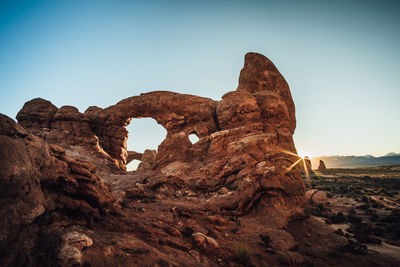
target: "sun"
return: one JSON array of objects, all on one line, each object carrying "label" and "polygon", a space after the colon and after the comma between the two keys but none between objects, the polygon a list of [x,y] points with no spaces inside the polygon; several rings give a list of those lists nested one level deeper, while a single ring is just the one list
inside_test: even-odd
[{"label": "sun", "polygon": [[309,158],[315,157],[316,156],[315,153],[313,153],[309,151],[305,150],[300,150],[300,149],[297,151],[297,155],[302,158],[308,157]]},{"label": "sun", "polygon": [[309,154],[302,152],[299,151],[297,154],[299,157],[304,158],[307,156],[309,157]]},{"label": "sun", "polygon": [[[306,183],[311,186],[311,178],[310,174],[314,175],[318,177],[320,176],[313,170],[312,169],[310,164],[309,159],[311,156],[311,154],[302,152],[298,152],[298,154],[293,154],[295,153],[286,150],[282,150],[283,153],[293,156],[295,156],[298,158],[291,165],[284,170],[284,173],[289,173],[294,167],[298,165],[302,167],[304,171],[306,179]],[[304,157],[308,157],[308,161],[306,158]]]}]

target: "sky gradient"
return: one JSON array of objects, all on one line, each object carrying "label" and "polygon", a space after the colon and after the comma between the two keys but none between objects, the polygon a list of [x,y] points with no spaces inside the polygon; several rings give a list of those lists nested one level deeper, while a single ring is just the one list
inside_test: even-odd
[{"label": "sky gradient", "polygon": [[[218,100],[223,94],[236,88],[245,53],[252,51],[262,53],[273,61],[289,83],[296,108],[297,126],[294,138],[299,154],[312,156],[329,155],[383,155],[391,151],[400,152],[400,30],[400,6],[399,1],[87,1],[0,1],[0,112],[14,118],[25,102],[38,96],[47,99],[57,106],[74,105],[82,112],[90,105],[106,107],[127,97],[155,90],[166,90],[208,97]],[[163,132],[139,122],[127,148],[140,150],[144,146],[156,147],[160,141],[154,142],[154,135],[162,136]]]}]

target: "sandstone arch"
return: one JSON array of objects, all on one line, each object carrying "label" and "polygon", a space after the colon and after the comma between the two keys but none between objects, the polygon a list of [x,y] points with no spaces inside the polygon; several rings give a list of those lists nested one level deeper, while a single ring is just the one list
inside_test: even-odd
[{"label": "sandstone arch", "polygon": [[[239,78],[239,84],[237,90],[225,94],[220,102],[202,97],[165,91],[156,91],[127,98],[114,105],[103,109],[95,106],[90,107],[82,115],[78,110],[67,107],[59,109],[46,100],[33,100],[27,103],[17,116],[20,123],[31,131],[40,133],[46,140],[59,144],[76,145],[90,143],[94,154],[100,151],[102,161],[97,160],[98,168],[102,168],[105,162],[121,171],[125,170],[129,158],[133,156],[128,153],[126,143],[128,133],[125,128],[132,118],[150,117],[154,119],[167,130],[167,136],[160,146],[151,171],[155,171],[153,182],[148,183],[149,188],[156,188],[161,185],[199,192],[228,192],[208,201],[209,207],[230,214],[244,214],[257,207],[264,207],[273,212],[279,212],[272,205],[278,202],[283,206],[287,206],[277,218],[284,220],[304,204],[304,185],[298,168],[290,166],[298,160],[292,137],[296,126],[294,105],[288,85],[283,77],[271,61],[264,56],[256,53],[248,53],[245,57],[245,62]],[[195,132],[200,140],[193,145],[188,136]],[[35,102],[40,102],[40,108],[36,107]],[[72,135],[72,139],[62,139]]]},{"label": "sandstone arch", "polygon": [[191,95],[187,95],[164,91],[157,91],[128,98],[113,106],[103,109],[92,107],[85,112],[85,116],[89,118],[94,132],[99,137],[100,145],[113,157],[119,161],[122,167],[126,164],[127,154],[126,144],[127,132],[124,127],[129,124],[131,118],[138,118],[149,117],[154,119],[167,130],[167,136],[163,143],[159,146],[160,152],[167,151],[186,151],[191,148],[191,143],[187,141],[187,137],[191,132],[196,132],[200,138],[207,136],[218,129],[214,118],[216,102],[210,99]]},{"label": "sandstone arch", "polygon": [[218,131],[234,128],[252,123],[257,124],[266,133],[278,134],[285,149],[295,152],[292,136],[296,125],[294,110],[294,106],[288,85],[273,63],[263,56],[256,53],[248,53],[245,58],[245,63],[240,75],[238,89],[223,96],[222,100],[218,102],[208,98],[165,91],[156,91],[127,98],[114,105],[104,109],[92,107],[85,112],[85,116],[89,118],[93,131],[99,137],[100,144],[110,155],[118,161],[121,168],[125,167],[127,160],[127,151],[126,146],[127,132],[124,128],[132,118],[150,117],[154,119],[167,130],[167,137],[161,145],[157,160],[158,166],[164,166],[172,161],[168,159],[173,155],[174,160],[191,161],[193,152],[191,143],[186,139],[194,131],[200,139],[208,136]]}]

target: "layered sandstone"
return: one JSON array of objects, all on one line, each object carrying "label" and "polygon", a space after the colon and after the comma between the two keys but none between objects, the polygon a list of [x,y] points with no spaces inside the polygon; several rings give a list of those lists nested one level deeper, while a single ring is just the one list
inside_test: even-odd
[{"label": "layered sandstone", "polygon": [[[40,257],[45,255],[32,255],[31,251],[41,251],[43,244],[35,243],[40,231],[47,231],[39,225],[55,221],[61,226],[65,223],[88,223],[95,217],[103,216],[112,210],[114,198],[108,189],[95,173],[95,166],[89,162],[67,156],[61,147],[47,143],[37,136],[30,134],[10,118],[0,114],[0,188],[1,202],[0,215],[1,219],[0,224],[0,249],[1,257],[0,266],[17,266],[28,265],[33,262],[40,263]],[[57,229],[56,232],[62,232],[62,229]]]}]

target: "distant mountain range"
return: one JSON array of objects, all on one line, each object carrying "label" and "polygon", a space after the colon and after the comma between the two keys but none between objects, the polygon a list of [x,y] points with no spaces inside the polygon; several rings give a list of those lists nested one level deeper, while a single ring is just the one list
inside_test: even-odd
[{"label": "distant mountain range", "polygon": [[386,165],[400,165],[400,153],[391,152],[385,155],[386,156],[376,157],[371,155],[359,156],[329,156],[315,157],[311,158],[312,168],[317,170],[320,160],[323,160],[327,168],[344,168],[367,167],[372,167]]}]

